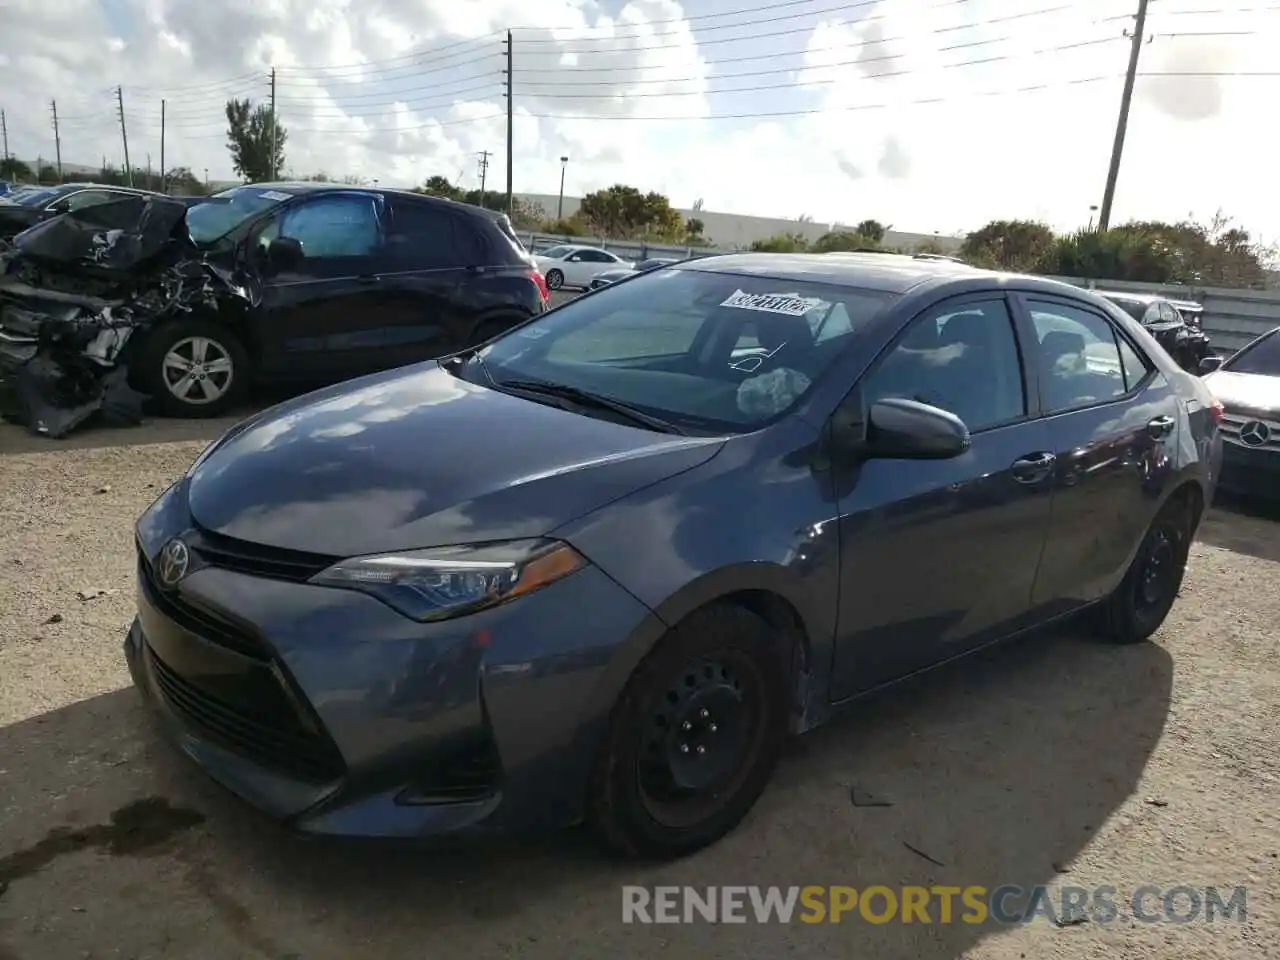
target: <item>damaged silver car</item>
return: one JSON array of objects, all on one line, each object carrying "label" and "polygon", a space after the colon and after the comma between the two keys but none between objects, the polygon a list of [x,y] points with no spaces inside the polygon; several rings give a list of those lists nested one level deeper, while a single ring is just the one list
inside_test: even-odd
[{"label": "damaged silver car", "polygon": [[[248,309],[254,302],[253,285],[209,261],[191,238],[186,225],[186,200],[139,195],[74,211],[36,225],[14,237],[10,248],[0,253],[0,389],[6,396],[5,413],[39,435],[60,438],[98,412],[120,423],[140,420],[143,396],[129,379],[129,359],[144,332],[165,320],[205,310],[220,314]],[[199,376],[216,375],[216,371],[200,369]]]}]

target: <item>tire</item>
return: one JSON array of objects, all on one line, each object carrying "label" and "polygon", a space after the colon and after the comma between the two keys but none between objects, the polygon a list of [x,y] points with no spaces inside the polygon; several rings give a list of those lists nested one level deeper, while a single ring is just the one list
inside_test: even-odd
[{"label": "tire", "polygon": [[545,279],[550,290],[559,290],[563,287],[564,281],[564,273],[558,269],[552,269],[546,274]]},{"label": "tire", "polygon": [[712,844],[735,828],[755,803],[769,781],[787,736],[790,704],[790,644],[758,616],[735,606],[717,605],[696,612],[670,631],[635,671],[616,704],[591,777],[587,807],[587,820],[610,849],[627,857],[664,860],[678,858]]},{"label": "tire", "polygon": [[1117,590],[1102,604],[1100,622],[1104,637],[1113,643],[1130,644],[1146,641],[1163,624],[1180,591],[1197,517],[1190,498],[1176,494],[1159,512],[1149,528],[1129,569]]},{"label": "tire", "polygon": [[[227,326],[202,318],[190,318],[161,326],[151,337],[141,355],[144,368],[140,379],[164,415],[183,418],[205,418],[219,416],[239,403],[249,388],[250,366],[247,352],[237,336]],[[204,379],[189,383],[181,395],[183,376],[179,367],[171,360],[180,359],[189,361],[202,350],[206,363],[219,363],[219,370],[203,370]],[[214,395],[208,396],[210,386],[217,389]],[[230,368],[226,376],[222,375],[226,365]]]}]

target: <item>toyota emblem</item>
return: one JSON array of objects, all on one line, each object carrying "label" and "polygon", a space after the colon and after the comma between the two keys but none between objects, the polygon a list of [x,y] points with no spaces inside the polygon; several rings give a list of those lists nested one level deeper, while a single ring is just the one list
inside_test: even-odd
[{"label": "toyota emblem", "polygon": [[158,559],[157,572],[161,585],[167,588],[174,588],[187,572],[189,561],[189,549],[182,539],[176,538],[167,543],[162,550]]},{"label": "toyota emblem", "polygon": [[1239,436],[1242,443],[1252,447],[1257,447],[1267,443],[1271,435],[1271,431],[1268,425],[1260,421],[1252,420],[1241,425]]}]

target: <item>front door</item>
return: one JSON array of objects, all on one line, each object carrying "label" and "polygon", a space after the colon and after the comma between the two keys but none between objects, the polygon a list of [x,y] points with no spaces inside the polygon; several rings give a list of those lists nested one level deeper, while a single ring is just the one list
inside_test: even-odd
[{"label": "front door", "polygon": [[1178,396],[1163,374],[1102,312],[1077,303],[1030,295],[1019,300],[1036,335],[1030,360],[1037,369],[1041,400],[1056,458],[1052,522],[1035,589],[1034,602],[1044,615],[1064,612],[1105,595],[1115,587],[1130,563],[1131,552],[1142,539],[1172,472],[1179,419]]},{"label": "front door", "polygon": [[864,377],[854,395],[864,411],[879,399],[898,397],[929,403],[960,415],[972,433],[972,448],[960,458],[942,461],[871,460],[837,475],[840,522],[840,595],[832,699],[842,699],[960,653],[1017,629],[1029,612],[1036,571],[1049,524],[1051,504],[1050,440],[1046,423],[1033,417],[1026,395],[1020,345],[1007,300],[1002,293],[948,300],[918,316]]},{"label": "front door", "polygon": [[254,332],[258,337],[263,375],[277,378],[332,381],[375,369],[384,349],[385,331],[379,326],[377,260],[383,246],[383,199],[377,194],[355,191],[322,194],[287,207],[261,228],[254,241],[262,252],[275,237],[295,238],[302,246],[302,260],[285,270],[268,269],[258,323]]}]

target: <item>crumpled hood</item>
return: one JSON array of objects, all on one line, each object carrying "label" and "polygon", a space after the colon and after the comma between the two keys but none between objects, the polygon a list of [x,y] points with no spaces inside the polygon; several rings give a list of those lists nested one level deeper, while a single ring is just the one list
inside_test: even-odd
[{"label": "crumpled hood", "polygon": [[1218,370],[1204,377],[1204,383],[1228,410],[1241,409],[1261,414],[1267,413],[1280,415],[1280,378],[1255,374],[1235,373],[1228,370]]},{"label": "crumpled hood", "polygon": [[707,461],[723,446],[722,439],[672,436],[592,418],[460,381],[433,362],[353,381],[285,403],[236,428],[198,462],[190,474],[189,505],[194,521],[206,530],[262,545],[334,556],[349,556],[444,545],[541,536],[618,498]]},{"label": "crumpled hood", "polygon": [[95,205],[53,217],[28,229],[14,240],[13,247],[18,254],[47,265],[93,267],[108,271],[129,271],[148,263],[174,244],[191,246],[185,223],[187,206],[183,201],[165,197],[133,196],[116,201]]}]

